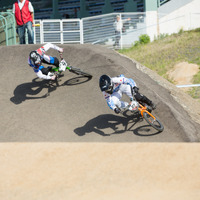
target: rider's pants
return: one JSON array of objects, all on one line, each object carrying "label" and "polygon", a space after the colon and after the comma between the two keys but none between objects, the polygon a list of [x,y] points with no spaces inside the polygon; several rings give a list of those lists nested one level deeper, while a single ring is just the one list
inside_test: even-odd
[{"label": "rider's pants", "polygon": [[[112,99],[114,104],[120,108],[124,108],[128,106],[129,104],[128,102],[122,101],[121,100],[121,99],[123,95],[124,94],[128,96],[129,98],[133,98],[132,97],[131,87],[128,85],[122,84],[117,92],[114,92],[111,96]],[[127,100],[130,101],[130,100],[131,99]]]}]

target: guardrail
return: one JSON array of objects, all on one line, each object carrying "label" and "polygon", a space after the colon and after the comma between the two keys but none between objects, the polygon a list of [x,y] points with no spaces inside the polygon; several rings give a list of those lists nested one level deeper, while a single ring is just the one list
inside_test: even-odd
[{"label": "guardrail", "polygon": [[[194,29],[200,27],[200,13],[192,13],[184,15],[184,14],[177,16],[171,16],[169,17],[164,14],[153,12],[150,15],[145,12],[140,13],[113,13],[84,18],[68,19],[57,20],[53,19],[35,20],[35,24],[40,24],[40,26],[34,28],[34,43],[38,43],[41,44],[50,42],[55,43],[63,44],[72,43],[79,43],[81,44],[86,43],[99,44],[107,46],[109,48],[116,48],[112,45],[114,45],[116,37],[115,30],[113,25],[117,14],[123,20],[130,18],[130,20],[124,23],[123,29],[121,30],[119,35],[120,39],[119,48],[126,48],[130,47],[138,40],[140,35],[144,34],[148,34],[152,40],[160,34],[167,34],[176,33],[182,28],[186,30]],[[18,43],[16,40],[15,20],[12,12],[2,12],[0,15],[0,44],[12,45]],[[159,20],[156,20],[158,16]]]},{"label": "guardrail", "polygon": [[104,45],[110,48],[114,48],[115,38],[116,38],[115,31],[113,24],[116,18],[116,14],[120,16],[121,20],[130,19],[129,21],[125,22],[123,28],[118,36],[120,37],[120,44],[119,48],[126,48],[130,47],[138,40],[140,35],[144,34],[148,34],[152,41],[160,34],[167,34],[178,33],[182,27],[184,31],[194,29],[200,27],[200,13],[181,14],[181,16],[172,15],[168,16],[165,14],[153,12],[149,14],[150,13],[141,12],[143,13],[112,13],[104,15],[101,15],[79,19],[73,19],[51,20],[36,20],[35,24],[40,22],[41,26],[35,28],[35,43],[44,43],[51,42],[64,44],[67,43],[86,43],[99,44]]},{"label": "guardrail", "polygon": [[14,15],[10,12],[0,12],[0,45],[15,45],[16,43],[16,35],[15,24],[15,20]]},{"label": "guardrail", "polygon": [[35,24],[40,24],[40,26],[36,26],[34,29],[34,33],[35,43],[49,43],[47,42],[64,44],[69,43],[83,43],[82,21],[83,20],[77,19],[68,19],[66,20],[35,20]]},{"label": "guardrail", "polygon": [[80,19],[73,19],[51,20],[35,20],[36,25],[38,22],[40,25],[39,27],[35,27],[34,34],[35,32],[35,43],[46,43],[48,42],[64,44],[69,43],[77,43],[84,44],[82,43],[102,44],[112,48],[115,42],[115,36],[114,21],[116,20],[116,16],[119,15],[122,21],[130,17],[130,20],[125,22],[123,28],[120,33],[120,44],[119,48],[130,47],[138,38],[142,34],[146,33],[146,13],[112,13],[110,14],[102,15],[91,17],[84,18]]}]

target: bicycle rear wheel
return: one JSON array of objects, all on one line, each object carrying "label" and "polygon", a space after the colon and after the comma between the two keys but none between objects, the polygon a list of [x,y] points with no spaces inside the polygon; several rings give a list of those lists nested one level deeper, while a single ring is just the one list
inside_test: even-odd
[{"label": "bicycle rear wheel", "polygon": [[164,130],[164,127],[160,121],[155,117],[151,114],[149,114],[146,112],[144,112],[143,115],[144,119],[146,120],[149,125],[150,125],[155,129],[161,132]]},{"label": "bicycle rear wheel", "polygon": [[92,75],[86,72],[85,72],[82,70],[78,68],[70,66],[72,67],[69,69],[69,71],[78,75],[81,75],[87,77],[92,78]]}]

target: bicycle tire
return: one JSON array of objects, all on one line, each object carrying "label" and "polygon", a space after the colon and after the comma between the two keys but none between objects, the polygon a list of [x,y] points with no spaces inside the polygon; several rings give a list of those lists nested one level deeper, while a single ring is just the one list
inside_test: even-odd
[{"label": "bicycle tire", "polygon": [[160,132],[162,132],[164,129],[164,127],[160,121],[155,117],[155,119],[150,115],[146,112],[144,112],[143,115],[144,119],[146,120],[148,124],[152,126],[152,127]]},{"label": "bicycle tire", "polygon": [[78,68],[70,66],[72,67],[69,69],[69,71],[78,75],[82,75],[86,77],[92,78],[92,75],[86,72],[85,72],[82,70]]}]

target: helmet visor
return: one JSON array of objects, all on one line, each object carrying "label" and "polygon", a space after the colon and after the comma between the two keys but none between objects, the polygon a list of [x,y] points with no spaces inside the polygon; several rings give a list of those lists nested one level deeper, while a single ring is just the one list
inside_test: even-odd
[{"label": "helmet visor", "polygon": [[41,58],[39,54],[36,52],[34,51],[30,53],[30,57],[31,61],[34,65],[40,65],[41,63]]},{"label": "helmet visor", "polygon": [[41,60],[40,56],[37,56],[34,62],[36,66],[37,65],[40,65],[41,64]]},{"label": "helmet visor", "polygon": [[112,92],[113,88],[111,85],[105,90],[105,92],[110,93]]}]

